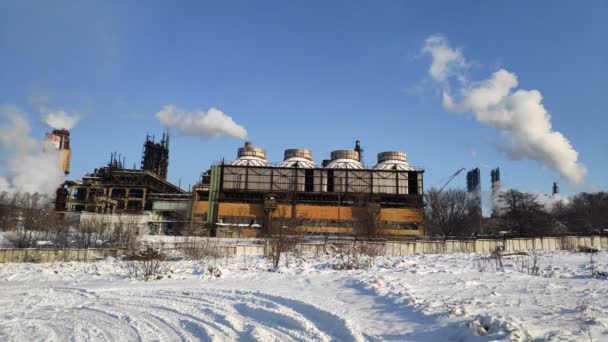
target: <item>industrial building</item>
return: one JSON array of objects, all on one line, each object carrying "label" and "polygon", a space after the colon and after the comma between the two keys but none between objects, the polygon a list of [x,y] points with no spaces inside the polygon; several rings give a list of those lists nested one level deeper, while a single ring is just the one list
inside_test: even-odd
[{"label": "industrial building", "polygon": [[214,165],[203,175],[201,183],[193,188],[192,225],[201,229],[206,228],[210,236],[231,237],[250,237],[267,235],[272,225],[293,226],[301,233],[316,234],[332,234],[375,237],[386,236],[408,236],[423,235],[423,170],[409,165],[404,152],[383,152],[378,154],[378,163],[372,168],[365,168],[361,162],[361,149],[358,141],[354,150],[340,150],[331,152],[331,158],[320,167],[313,162],[312,151],[305,149],[286,149],[283,161],[273,166],[266,158],[266,151],[248,142],[238,150],[237,159],[231,162]]},{"label": "industrial building", "polygon": [[[124,160],[113,153],[108,164],[84,176],[81,181],[68,181],[58,192],[56,207],[58,211],[112,214],[144,214],[150,218],[150,231],[177,234],[197,234],[222,237],[260,237],[268,235],[272,227],[290,227],[304,234],[324,234],[375,237],[423,235],[423,170],[410,166],[404,152],[392,151],[379,153],[377,165],[367,168],[361,162],[362,150],[358,140],[354,149],[332,151],[330,159],[324,160],[322,166],[315,165],[310,149],[285,149],[283,162],[272,164],[266,159],[266,151],[247,142],[239,149],[235,161],[213,165],[189,192],[167,181],[169,154],[169,136],[164,134],[159,143],[148,136],[143,146],[141,168],[126,168]],[[64,131],[60,145],[69,148],[69,132]]]},{"label": "industrial building", "polygon": [[83,177],[81,181],[68,181],[57,191],[56,210],[76,213],[81,212],[108,214],[140,214],[148,220],[147,224],[151,232],[172,232],[180,230],[190,222],[191,194],[166,180],[167,175],[169,155],[169,136],[164,133],[160,142],[155,142],[153,137],[146,136],[142,156],[141,168],[127,168],[123,158],[113,152],[107,165],[96,169]]}]

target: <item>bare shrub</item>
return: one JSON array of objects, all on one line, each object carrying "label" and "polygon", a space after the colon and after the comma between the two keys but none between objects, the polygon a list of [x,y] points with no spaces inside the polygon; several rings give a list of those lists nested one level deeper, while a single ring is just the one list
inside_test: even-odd
[{"label": "bare shrub", "polygon": [[540,276],[540,269],[541,262],[540,257],[537,253],[533,252],[526,255],[518,255],[514,257],[514,265],[517,271],[523,273],[534,276]]},{"label": "bare shrub", "polygon": [[334,248],[335,261],[333,264],[333,268],[337,270],[343,270],[366,269],[372,267],[377,256],[382,254],[378,245],[369,245],[362,243],[355,243],[338,246]]},{"label": "bare shrub", "polygon": [[589,267],[590,273],[592,278],[599,279],[608,279],[608,269],[602,269],[601,265],[595,260],[595,256],[597,252],[593,253],[590,253]]},{"label": "bare shrub", "polygon": [[199,239],[190,237],[185,241],[187,242],[181,244],[180,247],[181,251],[186,258],[193,260],[203,260],[216,259],[222,256],[216,244],[207,239]]},{"label": "bare shrub", "polygon": [[42,231],[32,230],[23,230],[11,231],[4,234],[5,239],[10,243],[16,248],[29,248],[35,246],[37,241],[45,239],[46,233]]},{"label": "bare shrub", "polygon": [[147,249],[133,253],[127,257],[126,266],[127,275],[131,278],[136,279],[144,279],[146,282],[156,276],[158,279],[162,278],[162,274],[164,273],[164,263],[166,256],[158,250],[149,247]]},{"label": "bare shrub", "polygon": [[502,255],[501,251],[497,249],[497,250],[492,253],[488,256],[484,256],[478,255],[475,259],[475,268],[479,270],[479,272],[492,272],[503,271],[504,267]]}]

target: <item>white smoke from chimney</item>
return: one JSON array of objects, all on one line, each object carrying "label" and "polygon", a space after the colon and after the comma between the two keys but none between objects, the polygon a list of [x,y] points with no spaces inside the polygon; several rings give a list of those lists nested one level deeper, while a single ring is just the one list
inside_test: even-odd
[{"label": "white smoke from chimney", "polygon": [[28,103],[39,112],[42,120],[51,128],[60,130],[61,129],[70,130],[75,126],[80,119],[80,116],[76,113],[71,114],[62,109],[51,109],[48,107],[49,97],[46,93],[37,93],[28,95]]},{"label": "white smoke from chimney", "polygon": [[432,62],[428,72],[437,81],[442,82],[455,73],[458,73],[458,70],[467,66],[467,64],[460,50],[452,49],[446,39],[442,36],[435,35],[427,38],[421,52],[432,55]]},{"label": "white smoke from chimney", "polygon": [[180,133],[184,135],[206,138],[210,138],[226,136],[238,138],[243,140],[247,139],[247,132],[244,127],[237,124],[232,118],[216,108],[211,108],[207,111],[198,111],[190,112],[182,110],[173,105],[166,105],[156,114],[156,118],[166,127],[175,129]]},{"label": "white smoke from chimney", "polygon": [[51,146],[44,146],[43,142],[30,137],[31,129],[23,114],[14,106],[0,106],[0,151],[4,157],[0,163],[5,172],[4,176],[0,176],[0,191],[39,193],[53,198],[56,190],[65,180],[65,175],[60,166],[60,152]]},{"label": "white smoke from chimney", "polygon": [[[515,74],[504,69],[497,70],[489,79],[477,82],[465,82],[458,92],[460,101],[455,101],[447,85],[446,72],[438,72],[442,70],[451,70],[458,74],[457,69],[462,73],[462,67],[466,62],[458,50],[452,49],[445,38],[438,36],[428,37],[422,51],[432,57],[432,65],[429,71],[430,76],[444,87],[442,103],[446,110],[457,113],[471,112],[478,122],[499,130],[507,137],[497,144],[498,148],[513,159],[527,158],[538,161],[544,165],[558,172],[573,183],[581,183],[587,174],[586,167],[578,161],[578,153],[564,135],[552,128],[551,117],[543,105],[541,93],[537,90],[528,90],[518,89],[518,80]],[[462,60],[453,56],[461,56]],[[464,78],[459,76],[460,81]]]},{"label": "white smoke from chimney", "polygon": [[55,129],[62,129],[69,130],[73,128],[79,120],[79,116],[75,114],[73,115],[68,114],[65,110],[56,110],[54,111],[50,111],[43,115],[44,121],[51,127]]}]

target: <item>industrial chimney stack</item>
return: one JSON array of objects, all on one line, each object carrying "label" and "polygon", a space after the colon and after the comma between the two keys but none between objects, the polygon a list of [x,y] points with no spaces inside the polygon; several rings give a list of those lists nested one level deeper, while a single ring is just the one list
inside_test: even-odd
[{"label": "industrial chimney stack", "polygon": [[553,182],[552,193],[553,196],[557,195],[559,193],[559,189],[557,183],[555,182]]},{"label": "industrial chimney stack", "polygon": [[[60,155],[59,166],[67,176],[70,171],[71,154],[70,139],[70,132],[65,129],[55,129],[50,133],[46,133],[45,140],[49,145],[58,150]],[[63,183],[56,191],[55,204],[55,211],[65,211],[68,193]]]},{"label": "industrial chimney stack", "polygon": [[491,170],[491,181],[492,203],[492,214],[494,217],[497,213],[497,208],[498,196],[500,189],[500,169],[498,168],[494,168],[496,169]]},{"label": "industrial chimney stack", "polygon": [[70,131],[63,129],[56,129],[49,133],[45,134],[45,141],[49,142],[50,144],[60,152],[60,168],[64,171],[65,175],[69,174],[71,158],[70,137]]}]

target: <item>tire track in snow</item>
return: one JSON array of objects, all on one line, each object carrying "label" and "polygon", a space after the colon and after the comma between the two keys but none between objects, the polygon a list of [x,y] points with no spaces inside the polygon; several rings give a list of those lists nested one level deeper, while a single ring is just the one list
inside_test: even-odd
[{"label": "tire track in snow", "polygon": [[4,340],[62,340],[85,341],[119,341],[130,340],[149,341],[153,340],[170,341],[211,341],[238,340],[242,341],[269,340],[302,341],[331,341],[356,340],[360,335],[350,330],[342,318],[305,302],[257,292],[213,289],[170,290],[166,289],[106,290],[91,292],[82,289],[66,287],[36,291],[31,293],[15,290],[0,302],[4,308],[0,323],[0,337]]}]

